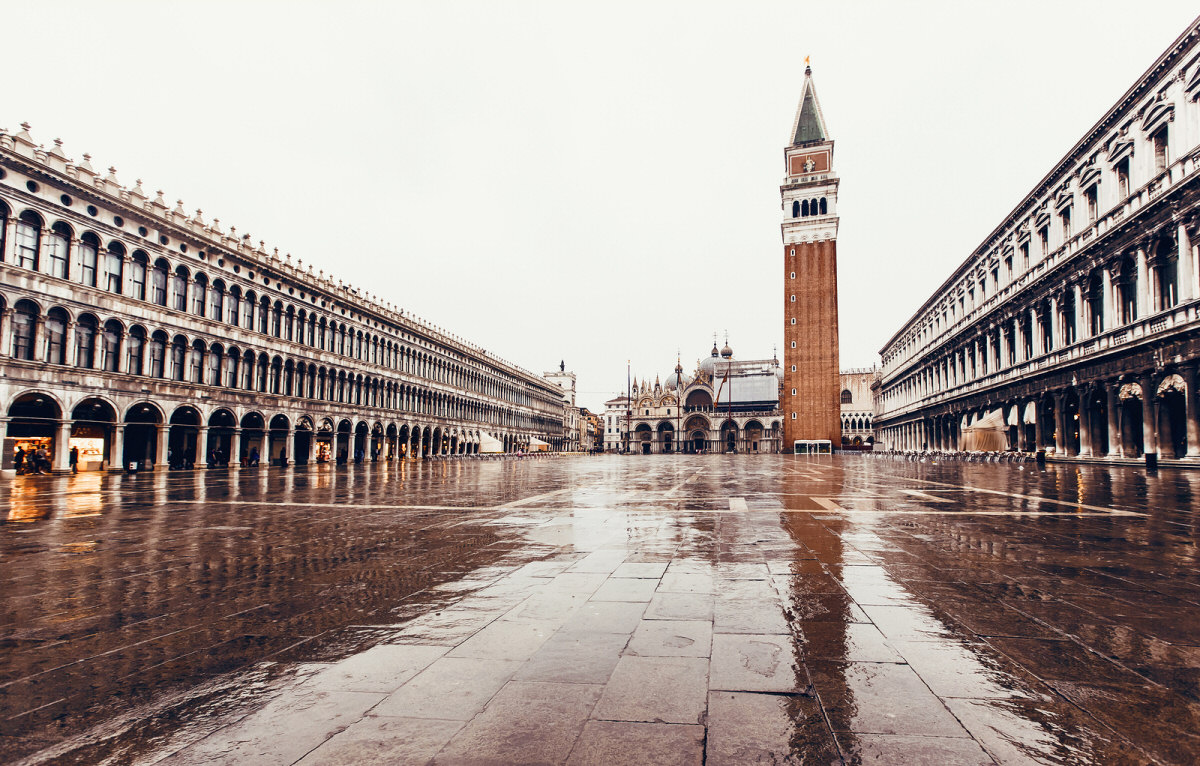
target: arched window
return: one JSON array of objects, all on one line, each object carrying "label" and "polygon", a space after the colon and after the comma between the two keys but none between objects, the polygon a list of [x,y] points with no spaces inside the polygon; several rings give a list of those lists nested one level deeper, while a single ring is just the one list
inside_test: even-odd
[{"label": "arched window", "polygon": [[143,352],[145,344],[145,329],[134,325],[130,330],[126,340],[126,373],[133,375],[143,375]]},{"label": "arched window", "polygon": [[1119,275],[1117,279],[1118,311],[1121,324],[1127,324],[1133,322],[1137,317],[1137,281],[1136,272],[1132,260],[1126,256],[1119,264]]},{"label": "arched window", "polygon": [[40,216],[32,211],[26,211],[21,214],[16,223],[16,236],[15,243],[16,257],[15,261],[18,266],[36,271],[39,267],[39,253],[42,223]]},{"label": "arched window", "polygon": [[[179,266],[171,278],[171,293],[172,297],[171,306],[174,310],[181,312],[187,312],[187,300],[188,284],[190,273],[187,268],[183,266]],[[175,378],[179,381],[183,378]]]},{"label": "arched window", "polygon": [[818,214],[818,200],[814,197],[809,203],[810,215],[815,216]]},{"label": "arched window", "polygon": [[124,327],[116,320],[109,320],[105,323],[102,338],[102,350],[101,369],[108,372],[118,372],[120,368],[119,364],[120,356],[120,345]]},{"label": "arched window", "polygon": [[259,306],[259,332],[265,335],[269,332],[270,303],[268,298],[264,296],[261,300]]},{"label": "arched window", "polygon": [[819,204],[819,211],[820,215],[827,215],[827,198],[821,197]]},{"label": "arched window", "polygon": [[51,276],[66,279],[69,275],[69,263],[70,243],[72,236],[71,229],[64,223],[60,221],[52,226],[46,242],[49,265],[49,272]]},{"label": "arched window", "polygon": [[184,381],[186,374],[186,366],[188,349],[186,339],[181,336],[176,336],[171,347],[171,379],[177,381]]},{"label": "arched window", "polygon": [[14,358],[23,360],[34,361],[34,341],[36,322],[40,312],[35,304],[27,300],[22,300],[15,305],[12,320],[13,329],[12,354]]},{"label": "arched window", "polygon": [[222,368],[223,372],[222,383],[224,387],[232,389],[237,387],[239,379],[238,372],[238,368],[240,360],[240,351],[235,347],[231,347],[225,354],[223,358]]},{"label": "arched window", "polygon": [[169,268],[169,264],[163,259],[157,259],[150,275],[150,302],[160,306],[167,306],[167,288]]},{"label": "arched window", "polygon": [[239,287],[235,285],[229,288],[227,300],[227,309],[228,323],[234,326],[238,326],[240,322],[241,302],[241,292]]},{"label": "arched window", "polygon": [[47,363],[62,365],[66,363],[66,354],[65,341],[68,318],[66,312],[60,308],[55,308],[48,311],[44,327],[45,349],[44,359]]},{"label": "arched window", "polygon": [[272,311],[271,324],[271,334],[273,337],[280,338],[282,334],[282,304],[277,301]]},{"label": "arched window", "polygon": [[849,389],[844,389],[841,393],[841,404],[852,404],[853,400],[852,394]]},{"label": "arched window", "polygon": [[80,259],[80,283],[86,286],[97,287],[97,269],[100,244],[98,237],[90,232],[86,232],[81,238],[79,247]]},{"label": "arched window", "polygon": [[157,331],[153,335],[149,343],[149,355],[150,363],[149,376],[156,378],[165,378],[165,362],[167,337],[163,331]]},{"label": "arched window", "polygon": [[800,201],[794,199],[792,207],[792,217],[794,218],[800,216],[801,206]]},{"label": "arched window", "polygon": [[193,291],[192,311],[196,316],[205,317],[208,281],[206,275],[199,273],[195,275]]},{"label": "arched window", "polygon": [[801,204],[801,214],[803,218],[809,216],[809,205],[808,200],[803,200]]},{"label": "arched window", "polygon": [[255,366],[256,357],[253,351],[249,350],[245,352],[242,368],[242,383],[240,387],[245,390],[254,390]]},{"label": "arched window", "polygon": [[94,316],[84,315],[77,320],[75,330],[75,356],[76,362],[74,366],[85,369],[90,369],[94,368],[95,337],[97,332],[98,322]]},{"label": "arched window", "polygon": [[189,378],[192,383],[202,384],[205,382],[204,377],[205,368],[204,363],[206,352],[206,348],[205,344],[202,340],[196,339],[192,344],[189,364],[190,372]]},{"label": "arched window", "polygon": [[[1174,244],[1170,244],[1168,249],[1157,258],[1155,264],[1156,310],[1161,311],[1167,310],[1177,305],[1179,296],[1178,259]],[[1168,245],[1164,244],[1159,246],[1167,249]]]},{"label": "arched window", "polygon": [[206,382],[212,386],[221,386],[221,369],[223,358],[223,347],[219,344],[213,344],[209,349],[207,357],[207,369]]},{"label": "arched window", "polygon": [[6,204],[0,201],[0,262],[3,262],[5,258],[5,243],[7,234],[9,210]]},{"label": "arched window", "polygon": [[257,366],[258,373],[257,390],[261,392],[267,392],[267,386],[270,361],[266,354],[260,354]]},{"label": "arched window", "polygon": [[224,283],[220,280],[214,280],[209,293],[209,302],[208,317],[216,321],[221,321],[224,316]]},{"label": "arched window", "polygon": [[284,317],[282,338],[289,341],[293,340],[294,315],[294,311],[293,307],[289,306]]},{"label": "arched window", "polygon": [[125,249],[119,242],[114,241],[110,243],[105,254],[104,267],[103,289],[121,295],[123,287],[123,268]]},{"label": "arched window", "polygon": [[257,295],[251,290],[246,293],[245,297],[244,320],[240,325],[251,331],[254,329],[254,319],[257,308]]},{"label": "arched window", "polygon": [[143,251],[135,251],[130,261],[130,275],[131,296],[138,300],[146,300],[146,288],[148,264],[148,257]]}]

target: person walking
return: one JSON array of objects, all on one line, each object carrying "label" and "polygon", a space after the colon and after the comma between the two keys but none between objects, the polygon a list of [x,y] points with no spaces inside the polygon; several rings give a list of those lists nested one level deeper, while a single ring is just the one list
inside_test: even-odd
[{"label": "person walking", "polygon": [[20,475],[25,473],[27,469],[27,458],[28,454],[23,447],[19,445],[14,456],[14,467],[17,474]]},{"label": "person walking", "polygon": [[77,447],[72,446],[69,453],[69,463],[72,473],[78,473],[78,468],[79,453]]}]

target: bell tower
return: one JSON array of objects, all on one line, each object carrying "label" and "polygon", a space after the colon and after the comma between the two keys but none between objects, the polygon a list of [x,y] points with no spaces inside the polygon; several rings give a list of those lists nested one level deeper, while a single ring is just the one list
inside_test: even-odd
[{"label": "bell tower", "polygon": [[837,199],[839,180],[833,169],[833,143],[829,135],[807,61],[801,96],[784,154],[786,174],[780,189],[783,213],[782,231],[784,278],[784,370],[780,406],[784,419],[784,452],[792,452],[794,440],[829,439],[836,449],[841,439],[836,243],[838,230]]}]

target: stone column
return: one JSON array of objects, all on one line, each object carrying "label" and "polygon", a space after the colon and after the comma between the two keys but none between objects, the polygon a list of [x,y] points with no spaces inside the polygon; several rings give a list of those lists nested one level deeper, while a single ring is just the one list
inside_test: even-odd
[{"label": "stone column", "polygon": [[231,435],[229,461],[230,465],[237,467],[241,465],[241,428],[233,428]]},{"label": "stone column", "polygon": [[0,312],[0,358],[10,357],[12,353],[11,328],[13,310],[11,307],[7,307]]},{"label": "stone column", "polygon": [[169,468],[168,456],[170,427],[169,423],[164,423],[158,425],[158,438],[155,457],[155,466],[156,470],[160,465],[164,468]]},{"label": "stone column", "polygon": [[1112,271],[1110,267],[1106,267],[1102,269],[1103,288],[1102,297],[1102,330],[1105,331],[1112,329],[1116,324],[1115,317],[1118,315],[1116,310],[1112,278]]},{"label": "stone column", "polygon": [[1038,320],[1037,312],[1036,308],[1030,308],[1030,327],[1032,338],[1031,348],[1033,357],[1039,356],[1042,352],[1043,342],[1041,325]]},{"label": "stone column", "polygon": [[1106,384],[1107,421],[1108,435],[1108,457],[1122,457],[1123,451],[1119,415],[1120,402],[1119,398],[1120,384],[1118,379]]},{"label": "stone column", "polygon": [[204,425],[200,425],[197,429],[196,437],[195,456],[194,462],[196,467],[203,467],[207,469],[209,448],[208,447],[208,426]]},{"label": "stone column", "polygon": [[1028,403],[1022,400],[1018,400],[1015,420],[1018,427],[1018,449],[1022,452],[1029,452],[1031,446],[1029,442],[1025,419],[1025,411],[1028,407]]},{"label": "stone column", "polygon": [[1142,390],[1143,420],[1143,450],[1145,454],[1158,453],[1158,448],[1156,438],[1156,430],[1153,381],[1150,374],[1144,374],[1138,379]]},{"label": "stone column", "polygon": [[289,428],[285,435],[284,454],[284,458],[282,464],[285,466],[294,464],[294,453],[295,431],[293,428]]},{"label": "stone column", "polygon": [[1147,258],[1144,247],[1140,246],[1137,248],[1136,265],[1137,293],[1137,312],[1139,320],[1151,314],[1151,297],[1149,273]]},{"label": "stone column", "polygon": [[1073,287],[1073,292],[1075,311],[1076,341],[1090,337],[1090,326],[1086,319],[1086,314],[1085,310],[1086,306],[1083,296],[1081,285],[1077,282]]},{"label": "stone column", "polygon": [[1082,457],[1091,457],[1093,453],[1091,442],[1091,412],[1090,408],[1091,394],[1090,389],[1085,389],[1084,393],[1080,394],[1079,419],[1080,446],[1078,454]]},{"label": "stone column", "polygon": [[1056,296],[1050,296],[1049,303],[1051,342],[1050,341],[1051,350],[1058,350],[1062,344],[1061,321],[1059,314],[1058,301]]},{"label": "stone column", "polygon": [[1040,399],[1035,401],[1034,415],[1035,435],[1035,450],[1039,451],[1045,449],[1045,430],[1043,420],[1044,420],[1041,405]]},{"label": "stone column", "polygon": [[109,445],[109,456],[107,469],[111,471],[119,471],[124,469],[123,450],[124,424],[116,423],[111,426]]},{"label": "stone column", "polygon": [[[1178,267],[1179,299],[1181,303],[1196,297],[1195,290],[1195,258],[1185,224],[1180,223],[1177,229]],[[1189,451],[1191,443],[1189,439]]]},{"label": "stone column", "polygon": [[1054,392],[1053,397],[1055,408],[1055,429],[1054,450],[1055,454],[1063,455],[1067,455],[1066,424],[1065,413],[1063,404],[1066,396],[1061,392]]},{"label": "stone column", "polygon": [[1200,457],[1200,399],[1196,389],[1198,374],[1196,365],[1192,365],[1183,369],[1186,388],[1185,406],[1187,445],[1186,457]]},{"label": "stone column", "polygon": [[1003,327],[997,327],[999,357],[996,370],[1009,366],[1009,357],[1008,350],[1009,342]]},{"label": "stone column", "polygon": [[70,470],[69,459],[69,443],[72,424],[70,420],[59,421],[58,431],[54,443],[54,451],[52,469],[55,472],[65,472]]}]

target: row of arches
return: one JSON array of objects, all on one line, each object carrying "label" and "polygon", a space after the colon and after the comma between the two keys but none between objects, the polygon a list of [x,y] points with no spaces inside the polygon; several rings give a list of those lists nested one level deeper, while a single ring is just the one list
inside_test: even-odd
[{"label": "row of arches", "polygon": [[[469,455],[481,452],[484,432],[468,425],[389,421],[295,413],[265,413],[251,408],[239,416],[230,407],[217,407],[205,414],[195,405],[184,403],[168,405],[146,399],[122,406],[103,396],[86,396],[69,408],[48,391],[30,390],[19,393],[5,409],[5,441],[14,451],[6,450],[4,468],[11,468],[15,449],[29,452],[43,446],[54,457],[55,469],[64,470],[70,463],[69,450],[76,449],[80,469],[169,467],[285,465],[327,462],[372,462],[443,455]],[[529,448],[530,435],[503,431],[494,436],[506,452]]]},{"label": "row of arches", "polygon": [[827,197],[822,197],[809,200],[794,200],[792,206],[792,218],[822,215],[828,215]]},{"label": "row of arches", "polygon": [[677,434],[675,424],[665,419],[655,424],[644,422],[638,424],[632,432],[630,450],[642,454],[672,453],[677,452],[692,453],[717,452],[776,453],[780,451],[781,425],[779,421],[773,421],[767,429],[761,420],[751,418],[740,424],[735,419],[725,419],[715,430],[709,419],[700,415],[692,415],[683,423],[681,432]]},{"label": "row of arches", "polygon": [[1020,398],[963,412],[944,412],[931,417],[885,428],[880,432],[885,442],[899,449],[1046,451],[1051,454],[1073,457],[1139,458],[1149,453],[1172,459],[1200,457],[1200,403],[1196,395],[1196,367],[1185,367],[1160,374],[1142,373],[1051,389],[1031,398]]}]

